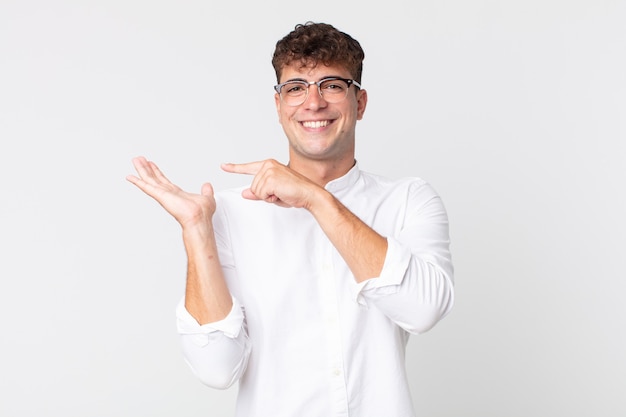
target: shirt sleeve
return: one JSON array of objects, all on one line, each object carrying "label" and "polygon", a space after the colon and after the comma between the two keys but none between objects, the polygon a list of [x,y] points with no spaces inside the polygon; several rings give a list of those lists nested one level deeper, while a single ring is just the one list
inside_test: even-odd
[{"label": "shirt sleeve", "polygon": [[233,306],[228,316],[219,321],[201,325],[191,316],[184,306],[184,297],[179,304],[176,310],[178,331],[181,336],[182,347],[185,360],[195,374],[204,384],[217,389],[226,389],[239,379],[245,371],[251,347],[249,342],[243,308],[233,296]]},{"label": "shirt sleeve", "polygon": [[449,248],[450,244],[447,213],[439,196],[427,183],[421,182],[410,187],[405,216],[401,229],[394,235],[387,237],[388,247],[385,261],[380,276],[364,281],[357,286],[356,298],[359,303],[366,306],[373,304],[393,321],[410,333],[422,333],[428,330],[449,313],[454,303],[453,267]]}]

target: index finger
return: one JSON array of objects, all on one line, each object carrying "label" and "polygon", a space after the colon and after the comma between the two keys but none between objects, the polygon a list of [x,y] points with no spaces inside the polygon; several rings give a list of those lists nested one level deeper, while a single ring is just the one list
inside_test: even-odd
[{"label": "index finger", "polygon": [[220,166],[225,171],[231,173],[254,175],[258,173],[262,167],[263,161],[255,161],[257,162],[243,163],[239,164],[231,163],[225,163]]}]

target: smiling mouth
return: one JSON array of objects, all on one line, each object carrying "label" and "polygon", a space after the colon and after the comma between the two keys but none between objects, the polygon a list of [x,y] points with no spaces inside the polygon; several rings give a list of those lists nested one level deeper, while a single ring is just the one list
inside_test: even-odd
[{"label": "smiling mouth", "polygon": [[328,120],[320,120],[318,121],[305,121],[301,122],[304,127],[307,128],[311,128],[315,129],[325,127],[327,126],[332,122]]}]

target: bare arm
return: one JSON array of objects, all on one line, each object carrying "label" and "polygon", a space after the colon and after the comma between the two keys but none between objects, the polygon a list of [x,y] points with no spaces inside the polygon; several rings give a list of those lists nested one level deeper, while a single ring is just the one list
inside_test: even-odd
[{"label": "bare arm", "polygon": [[310,204],[309,210],[314,216],[329,239],[339,252],[352,272],[357,282],[361,282],[379,276],[382,270],[387,249],[387,240],[363,222],[343,205],[331,194],[324,189],[319,189]]},{"label": "bare arm", "polygon": [[232,307],[232,298],[225,281],[217,253],[217,247],[212,227],[183,229],[183,240],[188,259],[187,275],[185,295],[185,307],[200,325],[221,320],[227,316]]},{"label": "bare arm", "polygon": [[200,325],[220,320],[227,316],[232,307],[232,300],[219,262],[212,221],[216,206],[212,186],[208,183],[203,185],[200,194],[187,193],[169,181],[154,163],[142,157],[133,158],[133,164],[139,176],[129,175],[126,179],[155,200],[178,221],[182,228],[182,236],[188,259],[185,307]]}]

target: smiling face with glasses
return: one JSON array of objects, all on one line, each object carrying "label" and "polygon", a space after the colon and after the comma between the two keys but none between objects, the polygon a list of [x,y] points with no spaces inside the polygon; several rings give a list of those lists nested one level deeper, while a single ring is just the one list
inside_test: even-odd
[{"label": "smiling face with glasses", "polygon": [[299,62],[295,62],[282,68],[280,83],[275,86],[275,101],[280,123],[289,141],[290,157],[290,164],[295,167],[306,161],[326,162],[333,166],[351,165],[354,159],[355,143],[355,129],[357,121],[363,117],[367,101],[367,94],[346,67],[339,65],[327,65],[321,64],[304,66]]},{"label": "smiling face with glasses", "polygon": [[277,85],[273,87],[279,95],[282,102],[289,106],[299,106],[305,102],[309,93],[309,87],[313,85],[317,85],[319,95],[328,103],[338,103],[344,100],[347,96],[350,86],[353,85],[357,88],[361,88],[360,84],[354,80],[337,77],[327,77],[317,81],[308,81],[301,79],[293,79]]}]

